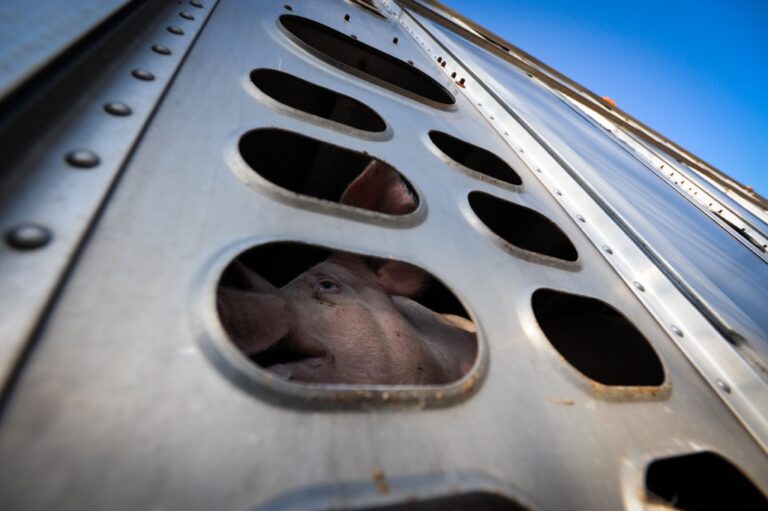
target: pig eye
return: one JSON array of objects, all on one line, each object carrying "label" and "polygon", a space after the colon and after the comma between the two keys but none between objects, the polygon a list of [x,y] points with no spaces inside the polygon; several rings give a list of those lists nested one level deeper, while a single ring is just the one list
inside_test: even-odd
[{"label": "pig eye", "polygon": [[319,281],[316,285],[316,291],[324,293],[335,293],[340,292],[340,287],[334,282],[330,280],[324,279]]}]

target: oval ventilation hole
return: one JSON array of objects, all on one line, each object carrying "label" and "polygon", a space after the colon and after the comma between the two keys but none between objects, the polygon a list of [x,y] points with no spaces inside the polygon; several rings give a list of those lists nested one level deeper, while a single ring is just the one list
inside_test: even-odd
[{"label": "oval ventilation hole", "polygon": [[386,18],[377,7],[372,0],[349,0],[351,3],[365,11],[381,19],[386,19]]},{"label": "oval ventilation hole", "polygon": [[568,261],[576,261],[578,257],[577,251],[571,242],[558,226],[541,214],[529,208],[521,206],[481,192],[470,192],[469,197],[469,202],[472,209],[478,217],[491,231],[512,245],[528,251]]},{"label": "oval ventilation hole", "polygon": [[316,22],[302,17],[291,15],[282,15],[279,20],[287,30],[301,41],[321,54],[346,67],[350,67],[359,72],[360,76],[379,85],[384,82],[392,86],[396,92],[445,105],[455,104],[455,99],[443,86],[420,70],[381,51]]},{"label": "oval ventilation hole", "polygon": [[413,385],[441,385],[459,380],[473,366],[478,349],[474,326],[458,299],[434,277],[424,270],[396,260],[375,258],[295,243],[285,242],[258,246],[240,255],[225,270],[218,285],[217,298],[220,320],[231,341],[254,363],[284,380],[324,384]]},{"label": "oval ventilation hole", "polygon": [[714,510],[737,509],[749,510],[768,509],[768,499],[741,471],[723,457],[711,452],[698,453],[654,460],[647,468],[645,482],[648,503],[660,505],[668,505],[671,509],[694,510]]},{"label": "oval ventilation hole", "polygon": [[257,88],[273,99],[283,104],[309,114],[354,128],[371,132],[381,132],[386,130],[386,123],[375,111],[359,101],[331,90],[319,86],[284,72],[270,69],[259,69],[251,72],[250,79]]},{"label": "oval ventilation hole", "polygon": [[368,155],[352,151],[291,132],[274,129],[257,129],[244,134],[239,141],[239,151],[244,161],[258,174],[272,183],[299,194],[391,215],[405,215],[415,210],[419,202],[416,192],[403,176],[387,164]]},{"label": "oval ventilation hole", "polygon": [[551,290],[539,289],[532,295],[532,306],[537,322],[551,344],[570,364],[587,377],[603,385],[620,386],[658,386],[664,383],[664,372],[660,359],[650,344],[638,330],[613,307],[596,299],[563,293]]},{"label": "oval ventilation hole", "polygon": [[446,133],[434,130],[429,132],[430,139],[440,150],[450,158],[468,168],[477,172],[510,184],[521,185],[522,181],[520,177],[504,160],[487,150],[463,141]]},{"label": "oval ventilation hole", "polygon": [[483,492],[441,497],[425,500],[412,500],[404,503],[361,508],[350,508],[350,511],[524,511],[528,509],[504,496]]}]

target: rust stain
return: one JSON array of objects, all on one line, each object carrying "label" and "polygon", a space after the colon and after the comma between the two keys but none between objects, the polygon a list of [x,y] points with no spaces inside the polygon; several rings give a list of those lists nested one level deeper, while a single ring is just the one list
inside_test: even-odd
[{"label": "rust stain", "polygon": [[568,406],[572,406],[576,403],[575,402],[574,400],[566,399],[551,399],[552,403],[560,405]]},{"label": "rust stain", "polygon": [[589,384],[595,397],[616,400],[638,400],[667,396],[671,391],[671,387],[668,383],[660,386],[620,386],[604,385],[594,381],[589,381]]},{"label": "rust stain", "polygon": [[473,376],[465,382],[459,390],[460,395],[461,394],[470,392],[474,387],[477,380],[477,376]]},{"label": "rust stain", "polygon": [[374,484],[376,488],[379,493],[384,495],[389,493],[389,485],[386,479],[385,473],[383,469],[376,466],[372,471],[372,479]]}]

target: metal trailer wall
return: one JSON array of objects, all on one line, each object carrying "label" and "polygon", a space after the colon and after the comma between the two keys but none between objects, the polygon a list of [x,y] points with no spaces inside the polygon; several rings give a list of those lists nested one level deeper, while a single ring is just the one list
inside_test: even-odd
[{"label": "metal trailer wall", "polygon": [[[82,58],[58,81],[68,86],[49,122],[38,123],[4,168],[0,217],[6,240],[0,253],[0,290],[3,294],[1,373],[6,382],[0,419],[0,503],[7,509],[359,509],[445,497],[461,506],[463,495],[501,495],[529,509],[641,509],[648,504],[644,473],[654,459],[710,451],[730,461],[765,493],[768,488],[765,381],[728,343],[693,298],[700,299],[727,323],[741,325],[756,342],[765,342],[765,261],[700,210],[545,87],[394,2],[376,2],[384,20],[349,1],[219,2],[145,2],[125,25],[113,58]],[[249,363],[228,341],[215,311],[215,288],[223,269],[241,250],[272,241],[293,241],[409,262],[431,272],[459,297],[479,329],[480,354],[471,372],[452,385],[429,387],[325,387],[281,382]],[[249,168],[237,147],[241,136],[259,127],[290,131],[382,159],[406,176],[422,200],[416,213],[395,219],[297,195],[270,183]],[[611,305],[637,327],[662,362],[664,381],[654,386],[609,386],[587,378],[556,351],[537,322],[531,296],[542,288],[593,298]],[[279,23],[282,15],[301,16],[335,29],[423,71],[453,94],[456,105],[442,106],[401,93],[383,82],[370,82],[310,50]],[[358,100],[382,116],[388,129],[374,135],[309,115],[271,100],[249,81],[255,69],[277,69]],[[477,216],[467,200],[471,192],[482,192],[542,213],[563,231],[579,253],[575,262],[529,253],[499,239]],[[511,165],[523,180],[518,187],[476,173],[446,157],[429,139],[430,130],[438,130],[493,152]],[[724,279],[700,258],[708,248],[746,273]],[[85,85],[70,76],[97,64],[101,68]],[[672,217],[683,242],[673,244],[662,229]],[[33,105],[12,118],[20,134]],[[692,293],[669,278],[676,271]],[[642,205],[653,196],[653,212]]]}]

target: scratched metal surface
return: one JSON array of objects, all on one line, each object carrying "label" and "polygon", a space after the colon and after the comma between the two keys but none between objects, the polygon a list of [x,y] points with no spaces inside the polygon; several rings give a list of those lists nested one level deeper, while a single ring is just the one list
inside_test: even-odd
[{"label": "scratched metal surface", "polygon": [[[708,449],[724,455],[767,489],[766,456],[594,247],[502,139],[396,24],[378,19],[344,2],[289,1],[294,14],[309,17],[414,64],[448,87],[458,97],[455,109],[436,109],[354,77],[303,51],[277,27],[285,2],[220,1],[142,139],[62,291],[6,404],[0,422],[0,499],[12,509],[279,509],[348,508],[479,489],[503,493],[535,509],[638,509],[642,504],[644,466],[655,457]],[[275,404],[250,393],[204,352],[205,339],[222,334],[213,313],[213,285],[223,262],[243,248],[267,240],[295,240],[413,262],[439,277],[464,301],[476,321],[489,361],[463,401],[434,410],[372,403],[364,410],[309,409]],[[244,173],[236,153],[237,138],[248,130],[269,125],[380,157],[406,175],[424,202],[418,217],[398,225],[281,193]],[[598,298],[615,306],[646,336],[663,362],[667,380],[661,388],[615,391],[612,399],[561,359],[536,324],[530,304],[531,293],[542,287]],[[388,140],[360,137],[255,98],[247,78],[250,71],[262,67],[280,69],[356,99],[376,110],[391,127]],[[470,191],[482,191],[534,209],[556,222],[578,249],[580,260],[569,264],[521,254],[505,246],[480,225],[466,202]],[[510,163],[523,178],[521,188],[478,179],[442,157],[426,136],[429,129],[441,130],[492,151]]]}]

